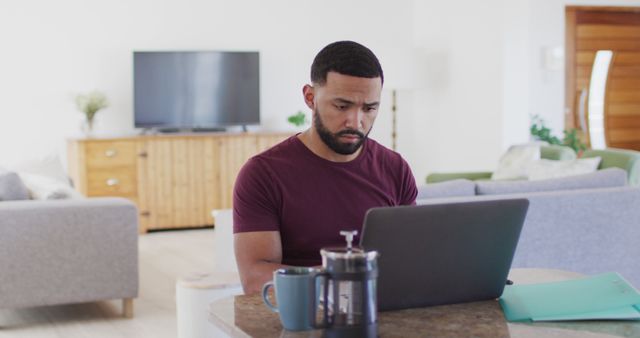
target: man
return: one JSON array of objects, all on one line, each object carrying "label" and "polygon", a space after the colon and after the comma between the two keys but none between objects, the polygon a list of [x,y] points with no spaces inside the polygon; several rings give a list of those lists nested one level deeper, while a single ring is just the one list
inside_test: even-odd
[{"label": "man", "polygon": [[314,59],[311,69],[311,84],[303,87],[303,99],[313,113],[313,127],[290,138],[249,160],[239,172],[234,191],[234,242],[236,258],[244,291],[248,294],[258,292],[266,281],[272,280],[272,271],[285,265],[312,266],[321,265],[320,248],[345,246],[344,238],[338,233],[342,230],[356,230],[360,233],[366,211],[372,207],[415,204],[417,190],[414,178],[408,164],[396,153],[367,138],[378,113],[383,82],[383,71],[376,57],[368,48],[352,41],[339,41],[331,44],[322,49]]}]

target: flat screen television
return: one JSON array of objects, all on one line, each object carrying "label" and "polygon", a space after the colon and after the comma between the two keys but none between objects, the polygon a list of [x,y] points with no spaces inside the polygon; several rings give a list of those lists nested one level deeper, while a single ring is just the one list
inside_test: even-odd
[{"label": "flat screen television", "polygon": [[235,125],[254,125],[260,123],[259,56],[259,52],[197,51],[175,51],[171,52],[137,51],[134,55],[134,116],[136,128],[152,128],[161,130],[202,129],[217,129]]}]

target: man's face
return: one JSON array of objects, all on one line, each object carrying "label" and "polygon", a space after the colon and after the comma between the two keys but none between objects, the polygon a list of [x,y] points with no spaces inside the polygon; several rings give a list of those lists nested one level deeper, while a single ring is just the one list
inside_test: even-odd
[{"label": "man's face", "polygon": [[320,137],[326,145],[336,153],[344,155],[351,155],[359,149],[370,131],[377,116],[382,86],[381,78],[364,78],[340,74],[335,72],[328,72],[326,83],[322,86],[315,85],[312,89],[305,87],[305,99],[310,108],[314,110],[313,119],[314,127]]}]

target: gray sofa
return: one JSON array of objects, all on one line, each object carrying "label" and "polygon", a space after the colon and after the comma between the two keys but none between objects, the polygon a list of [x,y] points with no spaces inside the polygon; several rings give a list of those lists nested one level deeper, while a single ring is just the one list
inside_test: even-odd
[{"label": "gray sofa", "polygon": [[123,299],[124,313],[127,317],[132,316],[132,301],[138,294],[138,224],[136,207],[131,201],[121,198],[85,198],[62,200],[28,200],[0,202],[0,308],[9,308],[86,302],[113,299]]},{"label": "gray sofa", "polygon": [[612,168],[590,174],[550,180],[501,182],[497,181],[476,182],[465,180],[458,180],[420,186],[418,204],[450,203],[511,198],[528,198],[530,205],[512,266],[563,269],[588,274],[616,271],[640,288],[640,244],[640,187],[627,186],[627,174],[624,170]]}]

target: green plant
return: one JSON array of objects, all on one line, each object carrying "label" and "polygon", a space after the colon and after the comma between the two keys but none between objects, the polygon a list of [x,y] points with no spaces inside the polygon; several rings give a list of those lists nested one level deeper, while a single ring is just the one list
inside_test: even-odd
[{"label": "green plant", "polygon": [[564,135],[563,143],[568,146],[570,147],[580,155],[581,155],[583,151],[587,149],[587,145],[582,142],[577,133],[577,129],[573,128],[572,129],[566,130],[563,131]]},{"label": "green plant", "polygon": [[301,111],[296,112],[298,113],[292,115],[288,117],[288,122],[292,124],[297,127],[299,127],[307,123],[307,119],[305,114]]},{"label": "green plant", "polygon": [[583,143],[578,134],[578,131],[574,128],[562,131],[564,135],[562,141],[557,137],[552,134],[551,129],[546,126],[543,119],[536,115],[532,117],[532,124],[530,128],[530,133],[535,139],[546,142],[553,145],[564,145],[571,148],[579,155],[581,155],[583,151],[587,149],[587,145]]},{"label": "green plant", "polygon": [[78,94],[75,98],[75,102],[79,110],[84,113],[87,121],[90,125],[92,123],[95,116],[98,111],[107,107],[108,107],[108,101],[106,97],[102,92],[95,91],[85,94]]},{"label": "green plant", "polygon": [[530,132],[533,137],[538,140],[546,142],[553,145],[559,145],[563,143],[557,137],[553,136],[550,129],[545,125],[545,121],[536,115],[532,117],[532,124],[530,128]]}]

